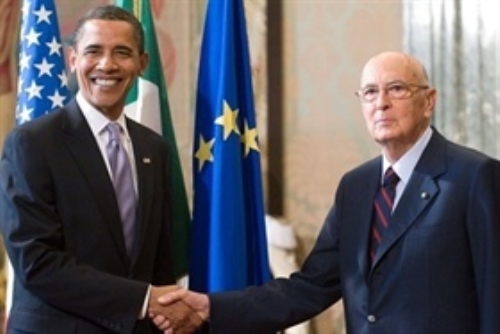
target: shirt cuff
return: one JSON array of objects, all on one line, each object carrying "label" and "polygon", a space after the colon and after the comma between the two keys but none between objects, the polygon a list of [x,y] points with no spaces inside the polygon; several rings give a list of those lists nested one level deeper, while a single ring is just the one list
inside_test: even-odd
[{"label": "shirt cuff", "polygon": [[138,318],[141,319],[142,319],[146,318],[148,305],[149,301],[150,295],[151,286],[149,284],[148,288],[147,293],[146,293],[142,308]]}]

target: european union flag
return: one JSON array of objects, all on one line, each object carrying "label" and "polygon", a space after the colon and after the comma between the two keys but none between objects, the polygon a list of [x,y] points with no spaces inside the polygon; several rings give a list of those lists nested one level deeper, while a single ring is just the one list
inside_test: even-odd
[{"label": "european union flag", "polygon": [[209,0],[205,23],[198,77],[193,173],[194,191],[190,271],[189,280],[191,289],[206,292],[240,289],[246,286],[261,284],[270,279],[266,239],[260,157],[255,115],[244,9],[241,0]]},{"label": "european union flag", "polygon": [[58,20],[54,0],[24,0],[23,5],[23,14],[20,35],[19,74],[16,119],[17,124],[21,124],[34,118],[38,117],[64,105],[69,100],[70,94],[68,87],[68,81],[65,69],[64,55],[59,32]]}]

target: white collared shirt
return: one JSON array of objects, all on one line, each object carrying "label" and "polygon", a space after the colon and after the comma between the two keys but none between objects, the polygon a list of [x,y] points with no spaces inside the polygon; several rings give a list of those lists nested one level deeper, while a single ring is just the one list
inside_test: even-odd
[{"label": "white collared shirt", "polygon": [[[433,131],[430,126],[429,126],[413,146],[396,162],[392,166],[393,169],[400,178],[396,188],[396,193],[394,201],[393,210],[397,205],[405,188],[408,183],[413,171],[428,143],[432,135]],[[383,155],[381,183],[385,172],[391,165],[387,158]]]},{"label": "white collared shirt", "polygon": [[[110,136],[106,130],[106,126],[110,123],[109,119],[105,117],[102,113],[95,108],[84,98],[79,91],[76,96],[76,100],[82,112],[84,117],[89,125],[98,145],[110,176],[112,177],[110,166],[107,156],[106,147]],[[133,145],[127,128],[124,114],[122,113],[115,122],[120,124],[123,130],[120,136],[121,142],[127,153],[132,169],[135,190],[137,195],[137,173],[134,154],[133,151]]]}]

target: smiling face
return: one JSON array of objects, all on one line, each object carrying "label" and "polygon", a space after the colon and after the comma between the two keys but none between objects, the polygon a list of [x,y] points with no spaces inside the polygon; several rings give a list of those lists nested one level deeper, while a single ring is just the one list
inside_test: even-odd
[{"label": "smiling face", "polygon": [[388,89],[398,89],[399,85],[411,84],[424,86],[428,85],[427,78],[423,66],[415,59],[402,53],[394,52],[388,52],[374,57],[366,64],[362,74],[361,83],[361,89],[371,87],[379,92],[378,97],[372,102],[362,102],[363,113],[368,130],[373,139],[381,145],[385,154],[390,160],[395,161],[413,146],[430,123],[431,118],[436,98],[436,91],[432,88],[412,88],[410,97],[402,99],[391,99],[388,94]]},{"label": "smiling face", "polygon": [[119,116],[123,109],[128,91],[137,77],[143,71],[147,64],[147,54],[139,52],[139,47],[136,41],[132,25],[126,21],[93,19],[85,22],[74,46],[70,49],[69,62],[71,70],[76,72],[80,92],[86,100],[108,118],[114,120]]}]

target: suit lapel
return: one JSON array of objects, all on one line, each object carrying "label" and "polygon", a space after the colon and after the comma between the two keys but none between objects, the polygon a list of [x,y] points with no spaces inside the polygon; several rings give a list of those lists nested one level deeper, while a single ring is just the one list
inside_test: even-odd
[{"label": "suit lapel", "polygon": [[132,260],[134,263],[140,253],[141,248],[147,240],[145,240],[148,227],[151,222],[149,218],[154,197],[153,193],[155,178],[154,167],[158,162],[153,155],[152,147],[144,133],[134,122],[127,120],[127,125],[133,145],[137,173],[138,191],[138,207],[136,219],[137,233],[135,252]]},{"label": "suit lapel", "polygon": [[417,218],[433,200],[440,190],[433,178],[427,175],[414,171],[401,199],[392,217],[392,221],[390,227],[385,233],[382,241],[377,250],[373,263],[374,266],[378,261],[391,247],[410,227],[416,220]]},{"label": "suit lapel", "polygon": [[377,263],[390,249],[409,229],[419,216],[433,201],[440,191],[435,178],[445,172],[446,168],[445,153],[446,140],[434,129],[433,135],[429,143],[423,153],[401,197],[400,201],[393,214],[390,228],[386,232],[382,241],[377,250],[372,267],[376,266]]},{"label": "suit lapel", "polygon": [[100,209],[105,223],[110,231],[113,241],[119,250],[123,260],[127,262],[127,258],[123,236],[122,232],[121,221],[112,183],[101,153],[96,141],[82,113],[74,100],[67,107],[67,122],[63,122],[62,127],[69,139],[65,142],[75,161],[93,194],[94,199]]},{"label": "suit lapel", "polygon": [[360,216],[355,218],[359,223],[358,230],[355,234],[357,237],[357,242],[360,244],[357,246],[358,252],[357,260],[359,268],[366,273],[370,269],[369,252],[373,214],[373,203],[376,191],[380,185],[381,165],[381,156],[371,161],[371,162],[366,175],[360,179],[364,183],[354,188],[360,190],[360,200],[356,203],[356,207],[361,208],[368,208],[368,210],[357,210]]}]

